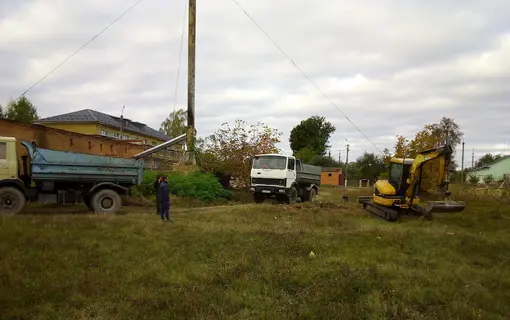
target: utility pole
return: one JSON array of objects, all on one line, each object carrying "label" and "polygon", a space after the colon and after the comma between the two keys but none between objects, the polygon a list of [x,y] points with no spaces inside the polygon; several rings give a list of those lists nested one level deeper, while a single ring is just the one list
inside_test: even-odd
[{"label": "utility pole", "polygon": [[464,157],[465,143],[463,140],[462,145],[462,152],[461,169],[461,183],[464,183]]},{"label": "utility pole", "polygon": [[347,184],[347,181],[348,164],[349,150],[349,144],[347,144],[346,147],[346,162],[345,167],[344,180],[344,184],[347,189],[348,182]]},{"label": "utility pole", "polygon": [[474,168],[474,149],[473,147],[472,156],[472,168]]},{"label": "utility pole", "polygon": [[338,163],[340,166],[341,160],[341,150],[339,150],[338,157]]},{"label": "utility pole", "polygon": [[195,122],[195,66],[196,32],[196,0],[189,0],[188,3],[188,86],[187,109],[187,139],[186,143],[187,147],[187,163],[196,164],[195,151],[195,141],[196,137]]}]

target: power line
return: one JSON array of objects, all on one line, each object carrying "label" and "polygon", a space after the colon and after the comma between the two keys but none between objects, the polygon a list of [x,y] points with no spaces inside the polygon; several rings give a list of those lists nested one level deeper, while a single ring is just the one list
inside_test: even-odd
[{"label": "power line", "polygon": [[382,154],[384,153],[367,137],[342,110],[321,90],[317,85],[297,64],[272,38],[254,19],[240,4],[237,0],[232,0],[247,17],[255,24],[258,29],[266,35],[266,36],[273,44],[300,72],[305,78],[309,80],[312,85],[337,109],[352,125],[357,131],[361,133],[368,142],[370,142],[373,147]]},{"label": "power line", "polygon": [[185,1],[184,14],[182,27],[181,38],[180,49],[179,53],[178,66],[177,72],[176,83],[174,99],[174,112],[175,114],[176,106],[179,80],[181,64],[182,60],[183,44],[185,35],[186,17],[188,7],[188,3],[189,2]]},{"label": "power line", "polygon": [[181,37],[180,49],[179,53],[178,64],[177,72],[175,89],[174,98],[173,117],[172,117],[169,128],[171,129],[175,119],[176,115],[176,109],[178,90],[179,81],[181,64],[182,61],[183,45],[185,34],[186,21],[186,17],[188,6],[188,1],[186,0],[184,4],[185,4],[184,8],[184,12],[182,28]]},{"label": "power line", "polygon": [[88,40],[85,44],[80,47],[64,60],[44,76],[27,89],[16,99],[13,101],[17,101],[19,99],[44,80],[59,68],[93,41],[108,29],[136,6],[144,0],[139,0],[129,7],[120,15],[98,33]]}]

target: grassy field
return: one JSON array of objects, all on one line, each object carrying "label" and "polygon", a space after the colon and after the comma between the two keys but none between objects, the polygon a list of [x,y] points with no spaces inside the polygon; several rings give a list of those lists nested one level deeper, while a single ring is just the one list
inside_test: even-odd
[{"label": "grassy field", "polygon": [[[357,204],[339,205],[341,190],[324,188],[322,199],[338,203],[330,208],[317,206],[245,205],[199,208],[176,208],[173,214],[174,224],[161,222],[152,209],[126,208],[122,214],[112,216],[57,214],[24,215],[0,218],[0,319],[170,319],[174,318],[219,319],[333,319],[508,319],[510,312],[510,268],[510,205],[471,201],[463,213],[446,216],[438,215],[432,222],[419,219],[405,219],[398,223],[384,222],[360,210]],[[350,194],[353,203],[358,192],[354,189]]]}]

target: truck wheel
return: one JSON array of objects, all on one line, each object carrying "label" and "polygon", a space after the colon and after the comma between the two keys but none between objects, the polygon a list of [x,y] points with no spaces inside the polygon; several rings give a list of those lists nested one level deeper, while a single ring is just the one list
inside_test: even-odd
[{"label": "truck wheel", "polygon": [[94,209],[91,204],[92,198],[90,195],[88,196],[84,196],[83,199],[84,204],[92,211],[94,211]]},{"label": "truck wheel", "polygon": [[315,189],[313,187],[309,192],[308,196],[308,200],[312,202],[316,200],[316,197],[317,193]]},{"label": "truck wheel", "polygon": [[263,203],[265,200],[265,196],[262,194],[258,193],[254,193],[253,196],[254,202],[257,203]]},{"label": "truck wheel", "polygon": [[295,187],[291,187],[290,192],[287,198],[287,203],[290,204],[295,204],[297,202],[298,194],[297,189]]},{"label": "truck wheel", "polygon": [[120,195],[116,191],[109,189],[102,189],[93,195],[91,201],[91,207],[95,213],[115,213],[120,210],[122,202]]},{"label": "truck wheel", "polygon": [[14,187],[5,187],[0,189],[0,214],[5,214],[12,215],[20,213],[23,209],[26,203],[26,199],[24,194],[18,189]]}]

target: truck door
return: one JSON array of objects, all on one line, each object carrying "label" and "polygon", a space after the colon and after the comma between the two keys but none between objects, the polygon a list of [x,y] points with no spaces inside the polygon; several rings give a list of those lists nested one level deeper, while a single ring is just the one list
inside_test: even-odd
[{"label": "truck door", "polygon": [[292,158],[288,158],[287,171],[286,177],[287,179],[287,187],[290,187],[291,183],[296,180],[296,160]]},{"label": "truck door", "polygon": [[17,175],[16,156],[15,150],[15,146],[14,142],[0,141],[0,180],[15,179]]},{"label": "truck door", "polygon": [[9,169],[7,158],[7,143],[5,142],[0,142],[0,181],[8,179],[9,173]]}]

